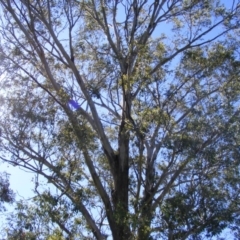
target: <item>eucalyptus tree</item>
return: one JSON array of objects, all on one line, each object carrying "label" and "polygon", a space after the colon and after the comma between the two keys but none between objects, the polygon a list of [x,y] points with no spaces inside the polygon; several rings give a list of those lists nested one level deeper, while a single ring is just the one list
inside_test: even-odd
[{"label": "eucalyptus tree", "polygon": [[[1,42],[0,51],[2,76],[1,81],[1,160],[28,169],[36,174],[35,191],[39,197],[48,196],[47,202],[56,207],[45,211],[66,237],[78,239],[74,234],[79,228],[86,237],[105,240],[108,236],[114,240],[127,239],[198,239],[202,236],[218,235],[226,227],[236,227],[238,219],[239,199],[239,110],[239,31],[240,1],[230,1],[158,0],[154,1],[138,0],[115,1],[95,0],[1,0]],[[58,190],[55,194],[41,186],[40,175]],[[69,203],[67,220],[57,206],[62,201]]]}]

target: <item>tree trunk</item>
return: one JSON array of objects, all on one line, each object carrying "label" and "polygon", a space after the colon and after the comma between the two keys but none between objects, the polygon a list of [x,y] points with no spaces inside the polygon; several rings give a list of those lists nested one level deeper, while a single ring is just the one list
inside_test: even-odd
[{"label": "tree trunk", "polygon": [[116,231],[113,235],[115,240],[127,240],[131,237],[128,219],[128,201],[129,171],[129,137],[125,130],[125,124],[124,119],[120,127],[119,136],[119,150],[117,155],[115,159],[115,173],[114,180],[115,188],[113,191],[113,196],[114,215],[116,223]]},{"label": "tree trunk", "polygon": [[141,213],[140,226],[138,232],[138,239],[141,240],[145,240],[149,239],[151,231],[152,211],[151,206],[152,208],[152,198],[154,182],[154,161],[148,156],[148,162],[146,171],[146,175],[145,190],[144,197],[142,201],[142,207],[141,205],[142,210]]}]

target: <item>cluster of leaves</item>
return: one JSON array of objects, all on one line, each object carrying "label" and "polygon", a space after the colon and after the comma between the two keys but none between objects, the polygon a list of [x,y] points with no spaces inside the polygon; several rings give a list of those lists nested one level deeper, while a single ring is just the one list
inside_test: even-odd
[{"label": "cluster of leaves", "polygon": [[14,195],[15,196],[13,192],[10,188],[9,180],[8,179],[9,177],[7,173],[1,173],[0,176],[0,211],[4,210],[4,208],[3,204],[6,203],[13,203],[14,199]]},{"label": "cluster of leaves", "polygon": [[48,239],[46,240],[63,239],[75,239],[77,238],[84,239],[81,231],[83,231],[82,226],[82,222],[84,222],[84,219],[79,219],[77,216],[77,209],[72,209],[72,205],[67,201],[62,198],[56,196],[52,196],[49,192],[45,192],[38,196],[39,197],[34,197],[31,202],[27,201],[20,201],[16,202],[15,210],[10,214],[8,216],[5,228],[8,238],[8,239],[35,240]]}]

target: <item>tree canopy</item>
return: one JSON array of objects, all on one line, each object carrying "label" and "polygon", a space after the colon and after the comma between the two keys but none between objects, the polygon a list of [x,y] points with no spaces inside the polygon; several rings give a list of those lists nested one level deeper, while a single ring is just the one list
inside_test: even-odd
[{"label": "tree canopy", "polygon": [[[27,230],[31,239],[101,239],[128,240],[166,239],[170,240],[199,239],[218,235],[227,227],[238,233],[240,201],[240,167],[240,101],[240,51],[240,1],[196,0],[57,0],[0,0],[0,66],[1,76],[0,157],[3,161],[26,169],[36,174],[35,183],[36,196],[29,207],[20,202],[17,211],[21,213],[15,223],[22,232]],[[38,227],[45,221],[46,227],[42,229]],[[47,180],[47,184],[41,182],[41,177]]]}]

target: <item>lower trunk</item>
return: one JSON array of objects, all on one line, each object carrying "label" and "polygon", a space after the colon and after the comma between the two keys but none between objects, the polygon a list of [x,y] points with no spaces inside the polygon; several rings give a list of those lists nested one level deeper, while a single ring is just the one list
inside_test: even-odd
[{"label": "lower trunk", "polygon": [[138,240],[145,240],[149,239],[151,231],[151,227],[152,215],[152,208],[151,210],[152,204],[152,198],[154,182],[154,172],[153,161],[150,160],[150,158],[148,158],[148,163],[146,171],[146,181],[144,197],[142,203],[141,217],[139,225],[140,225],[138,232]]},{"label": "lower trunk", "polygon": [[127,163],[124,168],[122,168],[120,163],[120,159],[116,158],[116,167],[115,184],[115,188],[113,191],[112,195],[114,210],[114,216],[116,223],[116,228],[114,233],[113,234],[113,239],[116,240],[126,240],[131,239],[131,235],[129,226],[128,215],[128,189],[129,181],[128,177],[129,171]]}]

